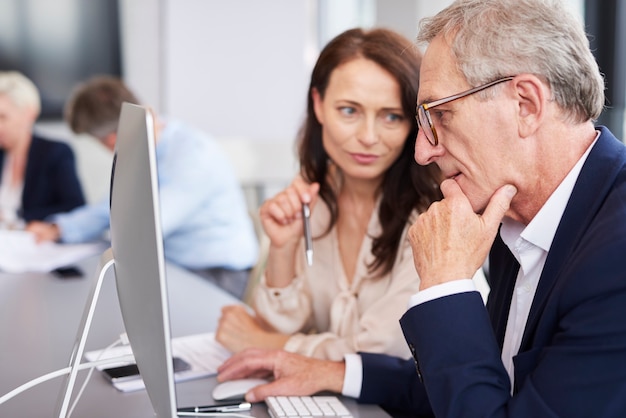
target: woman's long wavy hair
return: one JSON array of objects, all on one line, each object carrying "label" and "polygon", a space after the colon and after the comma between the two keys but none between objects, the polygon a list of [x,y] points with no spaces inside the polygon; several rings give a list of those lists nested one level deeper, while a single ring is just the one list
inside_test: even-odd
[{"label": "woman's long wavy hair", "polygon": [[413,210],[424,211],[432,202],[441,198],[439,187],[440,173],[436,165],[420,166],[414,161],[414,146],[418,128],[415,117],[421,55],[413,43],[401,35],[386,29],[365,30],[357,28],[346,31],[331,40],[322,51],[313,70],[309,89],[306,118],[298,134],[298,152],[302,176],[308,181],[320,183],[320,196],[329,208],[331,216],[326,235],[337,222],[339,210],[336,193],[329,175],[329,157],[322,144],[322,127],[316,118],[311,92],[316,89],[323,100],[332,72],[339,66],[354,59],[363,58],[373,61],[392,75],[400,86],[403,114],[411,123],[411,128],[406,138],[401,154],[384,175],[380,191],[382,195],[378,216],[382,229],[381,235],[373,238],[372,252],[374,259],[368,267],[370,273],[376,272],[376,276],[383,276],[392,270],[400,244],[401,236]]}]

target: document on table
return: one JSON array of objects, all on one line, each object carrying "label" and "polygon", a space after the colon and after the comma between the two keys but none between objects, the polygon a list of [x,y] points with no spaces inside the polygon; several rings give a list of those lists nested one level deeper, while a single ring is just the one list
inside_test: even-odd
[{"label": "document on table", "polygon": [[[179,357],[190,365],[190,369],[174,373],[175,382],[180,382],[215,375],[218,367],[232,354],[215,340],[214,333],[204,333],[172,338],[172,353],[174,357]],[[130,344],[109,349],[90,351],[85,353],[86,360],[93,361],[125,356],[133,353]],[[136,379],[126,380],[113,383],[114,387],[123,392],[127,392],[145,389],[143,381],[139,375]],[[98,370],[125,365],[129,362],[120,362],[97,367]]]},{"label": "document on table", "polygon": [[37,243],[32,233],[21,230],[0,230],[0,271],[11,273],[34,272],[49,272],[57,268],[73,264],[89,256],[103,252],[106,248],[105,243],[65,244],[49,242]]}]

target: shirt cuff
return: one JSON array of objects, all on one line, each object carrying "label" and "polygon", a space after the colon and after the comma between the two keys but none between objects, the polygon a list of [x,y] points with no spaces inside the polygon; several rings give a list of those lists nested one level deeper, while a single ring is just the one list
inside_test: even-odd
[{"label": "shirt cuff", "polygon": [[360,398],[363,376],[363,369],[361,356],[357,354],[347,354],[344,356],[345,366],[345,373],[342,391],[343,396],[354,398]]},{"label": "shirt cuff", "polygon": [[477,289],[472,279],[460,279],[433,286],[417,293],[412,296],[409,301],[409,308],[435,299],[455,294],[467,292],[476,291]]}]

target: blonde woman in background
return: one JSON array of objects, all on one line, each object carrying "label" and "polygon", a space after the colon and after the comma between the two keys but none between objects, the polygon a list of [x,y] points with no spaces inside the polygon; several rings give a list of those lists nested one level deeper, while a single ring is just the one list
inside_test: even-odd
[{"label": "blonde woman in background", "polygon": [[33,82],[21,73],[14,71],[0,72],[0,226],[7,228],[20,228],[26,221],[41,220],[54,213],[73,209],[85,203],[83,194],[76,170],[74,154],[70,147],[63,142],[47,139],[34,132],[34,125],[40,113],[41,101],[38,89]]}]

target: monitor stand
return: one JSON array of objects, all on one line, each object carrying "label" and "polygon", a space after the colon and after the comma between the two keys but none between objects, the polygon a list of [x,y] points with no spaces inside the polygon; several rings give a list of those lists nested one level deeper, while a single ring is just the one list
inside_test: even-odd
[{"label": "monitor stand", "polygon": [[74,347],[70,359],[70,371],[63,384],[59,396],[60,398],[55,415],[59,418],[66,418],[72,393],[73,391],[79,369],[78,368],[81,362],[84,352],[86,341],[93,318],[97,301],[99,297],[105,275],[108,270],[114,263],[113,253],[111,247],[102,254],[96,273],[98,277],[93,286],[85,308]]}]

